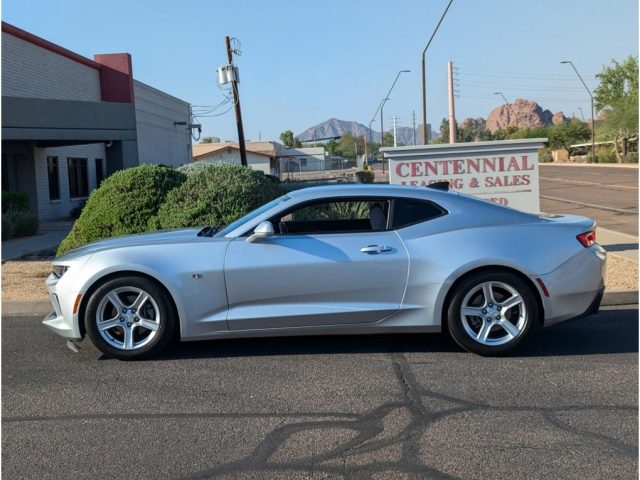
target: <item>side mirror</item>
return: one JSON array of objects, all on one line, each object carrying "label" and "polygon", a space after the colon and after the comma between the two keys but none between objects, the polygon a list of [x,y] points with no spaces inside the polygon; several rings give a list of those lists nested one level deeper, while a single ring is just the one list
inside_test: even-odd
[{"label": "side mirror", "polygon": [[274,231],[273,224],[268,221],[263,221],[255,227],[253,234],[249,236],[246,240],[247,243],[252,243],[259,242],[260,240],[274,236]]}]

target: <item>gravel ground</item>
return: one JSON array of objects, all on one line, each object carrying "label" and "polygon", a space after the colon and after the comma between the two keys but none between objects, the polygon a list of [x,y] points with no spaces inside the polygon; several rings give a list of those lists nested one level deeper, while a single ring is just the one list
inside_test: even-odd
[{"label": "gravel ground", "polygon": [[47,300],[48,296],[44,285],[44,281],[51,271],[51,262],[48,260],[25,260],[23,261],[8,261],[2,264],[2,300]]},{"label": "gravel ground", "polygon": [[[50,260],[25,260],[23,261],[7,261],[2,266],[2,300],[44,300],[49,299],[43,282],[51,271]],[[630,260],[613,254],[608,254],[606,285],[608,291],[638,291],[638,265]]]},{"label": "gravel ground", "polygon": [[606,288],[609,291],[634,291],[638,290],[638,264],[632,261],[614,254],[609,254],[607,258],[607,265]]}]

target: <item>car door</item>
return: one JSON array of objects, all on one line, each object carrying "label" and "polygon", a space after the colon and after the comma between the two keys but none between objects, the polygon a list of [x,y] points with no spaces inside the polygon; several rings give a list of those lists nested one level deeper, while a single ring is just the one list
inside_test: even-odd
[{"label": "car door", "polygon": [[255,243],[247,243],[245,236],[230,241],[225,262],[225,278],[229,307],[227,322],[230,330],[268,329],[373,323],[382,320],[400,307],[406,285],[408,270],[408,254],[398,235],[387,227],[388,199],[355,199],[333,200],[295,207],[272,220],[276,231],[275,235]]}]

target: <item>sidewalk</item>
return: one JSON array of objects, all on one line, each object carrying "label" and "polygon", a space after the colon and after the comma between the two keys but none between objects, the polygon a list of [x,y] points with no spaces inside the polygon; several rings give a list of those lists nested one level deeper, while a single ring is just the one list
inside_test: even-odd
[{"label": "sidewalk", "polygon": [[639,260],[638,244],[639,238],[634,236],[598,227],[596,239],[599,244],[609,253],[623,257],[638,264]]},{"label": "sidewalk", "polygon": [[45,250],[57,249],[62,240],[67,236],[74,222],[70,220],[68,221],[46,222],[41,223],[38,235],[27,237],[18,238],[2,242],[1,257],[2,261],[13,259],[32,253],[36,253]]}]

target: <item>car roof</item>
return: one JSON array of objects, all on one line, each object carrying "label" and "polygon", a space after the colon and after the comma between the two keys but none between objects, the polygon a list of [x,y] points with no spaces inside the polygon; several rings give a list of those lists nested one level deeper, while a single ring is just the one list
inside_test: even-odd
[{"label": "car roof", "polygon": [[383,184],[333,184],[328,185],[309,187],[290,191],[287,195],[297,200],[346,196],[387,196],[398,197],[429,198],[435,200],[439,198],[443,199],[459,195],[455,192],[423,187],[407,186]]}]

